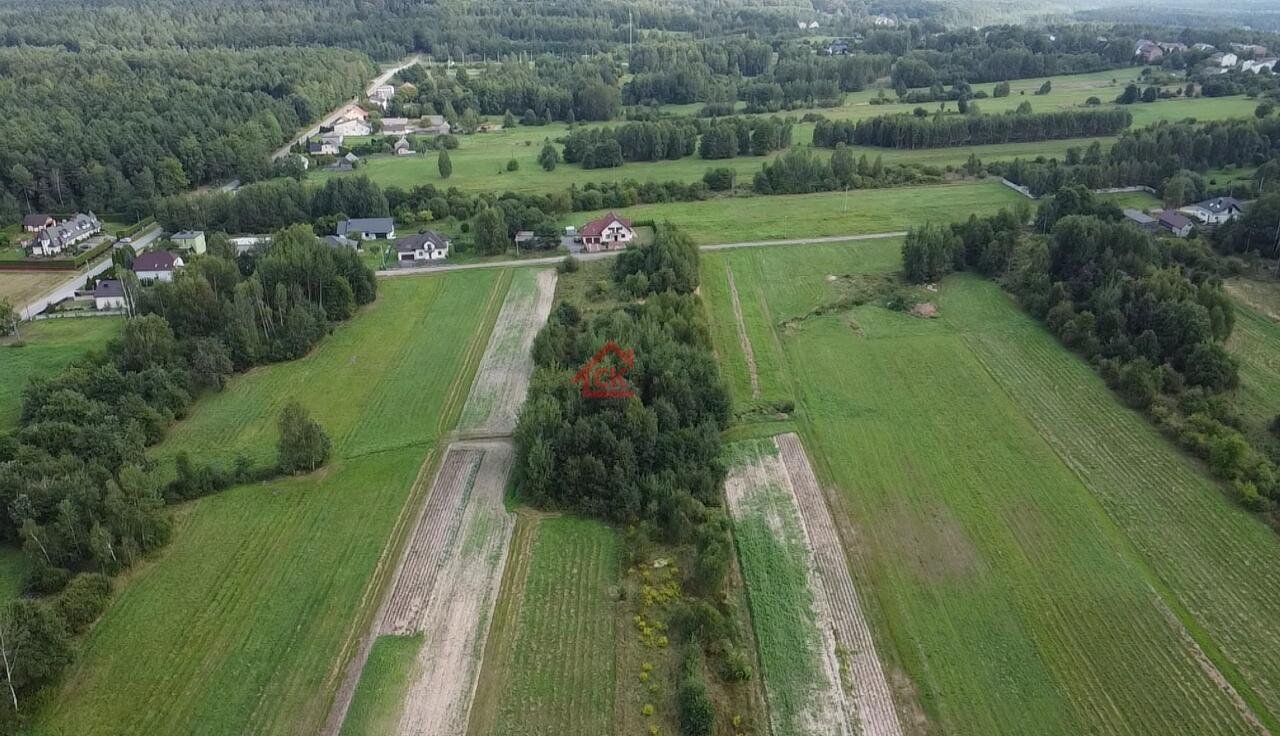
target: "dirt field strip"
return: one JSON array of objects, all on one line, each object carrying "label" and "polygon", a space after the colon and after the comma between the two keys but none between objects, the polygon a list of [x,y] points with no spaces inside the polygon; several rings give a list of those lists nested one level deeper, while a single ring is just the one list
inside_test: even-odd
[{"label": "dirt field strip", "polygon": [[424,640],[409,688],[398,733],[419,736],[458,736],[465,734],[491,619],[507,557],[507,551],[516,518],[504,508],[504,497],[514,457],[514,450],[508,441],[488,441],[481,443],[456,443],[450,451],[481,454],[463,517],[425,606],[412,616],[396,619],[393,624],[406,633],[423,632]]},{"label": "dirt field strip", "polygon": [[860,606],[858,595],[849,572],[846,556],[828,507],[798,436],[793,433],[777,436],[776,441],[813,548],[819,574],[829,596],[835,636],[839,645],[848,653],[848,666],[854,711],[851,715],[860,725],[857,732],[870,736],[902,736],[903,732],[896,712],[889,685],[876,653],[873,638]]},{"label": "dirt field strip", "polygon": [[533,367],[531,351],[534,339],[550,314],[556,286],[556,271],[548,269],[538,271],[520,270],[515,273],[508,295],[504,302],[458,424],[459,435],[463,437],[492,437],[509,435],[514,429],[518,412],[525,398]]},{"label": "dirt field strip", "polygon": [[725,268],[727,280],[740,343],[743,351],[748,370],[751,387],[752,397],[757,399],[761,397],[761,392],[756,361],[743,316],[739,295],[731,266],[726,260]]},{"label": "dirt field strip", "polygon": [[[725,492],[741,545],[748,544],[746,525],[761,518],[786,557],[781,562],[802,558],[804,585],[812,597],[811,604],[791,601],[807,609],[800,618],[810,624],[798,639],[805,644],[787,654],[810,665],[802,673],[790,672],[788,678],[770,666],[783,652],[762,651],[762,666],[772,731],[777,736],[796,734],[839,734],[851,736],[857,732],[851,719],[852,709],[842,690],[833,616],[823,580],[818,572],[812,543],[806,532],[786,468],[773,445],[774,453],[760,455],[732,467],[725,483]],[[753,615],[759,625],[770,626],[764,620],[774,612],[754,609],[755,605],[777,591],[750,589],[755,570],[747,570],[748,596],[753,601]],[[789,618],[791,627],[801,622]],[[743,549],[744,566],[749,558]],[[782,574],[780,566],[773,574]]]}]

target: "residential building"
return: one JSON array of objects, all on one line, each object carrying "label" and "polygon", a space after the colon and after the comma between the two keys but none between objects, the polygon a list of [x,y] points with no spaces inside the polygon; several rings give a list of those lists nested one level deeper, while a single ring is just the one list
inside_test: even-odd
[{"label": "residential building", "polygon": [[1158,226],[1157,218],[1151,216],[1139,210],[1133,209],[1124,209],[1123,214],[1126,219],[1149,232],[1155,232]]},{"label": "residential building", "polygon": [[827,55],[847,55],[851,53],[851,49],[848,43],[843,41],[834,41],[826,47],[825,51]]},{"label": "residential building", "polygon": [[383,118],[381,132],[388,135],[401,135],[410,132],[409,119],[401,117],[391,117],[387,118]]},{"label": "residential building", "polygon": [[1185,238],[1192,232],[1193,224],[1191,220],[1175,211],[1167,210],[1160,213],[1157,219],[1159,226],[1179,238]]},{"label": "residential building", "polygon": [[1192,49],[1198,52],[1211,52],[1216,51],[1216,47],[1210,44],[1204,43],[1197,43],[1192,45]]},{"label": "residential building", "polygon": [[328,235],[320,239],[324,244],[329,245],[335,248],[349,248],[354,250],[358,248],[358,243],[351,239],[338,235]]},{"label": "residential building", "polygon": [[366,136],[371,134],[372,130],[371,126],[365,119],[347,119],[336,122],[332,128],[332,133],[343,136]]},{"label": "residential building", "polygon": [[1229,221],[1243,213],[1242,202],[1232,197],[1218,197],[1181,208],[1180,212],[1188,215],[1205,224],[1221,224]]},{"label": "residential building", "polygon": [[127,301],[124,287],[121,281],[113,279],[103,279],[96,284],[92,294],[96,311],[121,310],[126,309]]},{"label": "residential building", "polygon": [[1274,72],[1278,59],[1273,57],[1252,61],[1245,61],[1242,65],[1242,70],[1248,72],[1258,73],[1265,69]]},{"label": "residential building", "polygon": [[184,266],[182,258],[166,251],[151,251],[137,255],[133,262],[131,269],[141,282],[147,283],[156,282],[172,282],[175,270]]},{"label": "residential building", "polygon": [[235,249],[237,256],[253,252],[259,249],[259,246],[268,246],[271,240],[271,235],[241,235],[229,238],[229,242]]},{"label": "residential building", "polygon": [[37,232],[48,227],[56,226],[56,221],[51,215],[45,214],[30,214],[23,217],[22,222],[22,229],[26,232]]},{"label": "residential building", "polygon": [[371,101],[385,111],[394,97],[396,92],[395,87],[389,84],[386,84],[375,87],[370,96]]},{"label": "residential building", "polygon": [[347,237],[357,237],[363,240],[395,240],[394,218],[386,217],[384,218],[356,218],[337,222],[336,235]]},{"label": "residential building", "polygon": [[205,233],[202,231],[182,231],[171,236],[170,240],[175,247],[189,251],[198,255],[206,253],[206,244]]},{"label": "residential building", "polygon": [[521,246],[528,247],[535,241],[535,235],[533,231],[527,230],[516,231],[513,241],[518,251]]},{"label": "residential building", "polygon": [[101,231],[101,221],[91,212],[87,214],[78,214],[55,225],[49,225],[38,231],[28,245],[30,256],[52,256],[74,247]]},{"label": "residential building", "polygon": [[1141,58],[1144,63],[1153,63],[1160,60],[1164,56],[1164,52],[1158,45],[1151,41],[1143,40],[1138,43],[1135,50],[1135,56]]},{"label": "residential building", "polygon": [[1156,44],[1167,54],[1171,54],[1175,52],[1184,52],[1188,50],[1187,45],[1177,42],[1160,41]]},{"label": "residential building", "polygon": [[1260,45],[1252,44],[1230,43],[1231,48],[1239,54],[1241,58],[1257,58],[1267,56],[1267,48]]},{"label": "residential building", "polygon": [[441,115],[431,115],[422,117],[421,132],[432,135],[446,135],[450,133],[451,127],[450,123]]},{"label": "residential building", "polygon": [[406,138],[402,136],[396,142],[393,147],[393,154],[399,156],[412,155],[416,153],[412,148]]},{"label": "residential building", "polygon": [[584,248],[587,252],[593,252],[624,249],[636,236],[629,220],[624,219],[612,212],[605,215],[589,222],[581,229],[580,234]]},{"label": "residential building", "polygon": [[448,257],[450,242],[438,233],[424,230],[414,234],[396,239],[394,245],[397,256],[397,262],[401,264],[444,259]]},{"label": "residential building", "polygon": [[307,149],[309,154],[314,155],[337,155],[339,151],[338,146],[330,141],[318,140],[309,140]]},{"label": "residential building", "polygon": [[323,133],[320,137],[322,142],[328,143],[332,144],[335,148],[341,147],[346,136],[336,132],[332,131],[327,133]]},{"label": "residential building", "polygon": [[1209,63],[1216,65],[1223,68],[1233,68],[1238,64],[1239,58],[1235,53],[1227,52],[1218,52],[1211,55],[1208,59]]}]

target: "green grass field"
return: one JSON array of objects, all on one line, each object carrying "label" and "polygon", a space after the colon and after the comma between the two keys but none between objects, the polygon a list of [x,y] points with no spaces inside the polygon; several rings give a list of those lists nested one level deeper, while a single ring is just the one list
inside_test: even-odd
[{"label": "green grass field", "polygon": [[100,348],[121,329],[121,320],[116,318],[68,318],[37,321],[21,325],[21,342],[11,338],[0,338],[0,364],[4,365],[0,373],[0,432],[15,427],[20,414],[22,392],[31,377],[53,375],[71,362],[91,351]]},{"label": "green grass field", "polygon": [[395,636],[383,635],[375,640],[361,675],[360,681],[340,732],[341,736],[376,736],[395,732],[412,668],[422,644],[422,636]]},{"label": "green grass field", "polygon": [[[919,706],[938,734],[1251,733],[1243,711],[1207,674],[1201,657],[1212,663],[1274,731],[1280,654],[1279,544],[1258,520],[1231,504],[1198,467],[1154,432],[1143,418],[1120,406],[1089,367],[1068,353],[990,283],[966,275],[947,280],[938,298],[941,317],[928,321],[870,305],[817,318],[806,314],[845,295],[845,276],[897,268],[897,242],[874,241],[835,246],[758,249],[704,255],[705,274],[732,269],[748,323],[755,359],[760,365],[764,395],[797,398],[797,420],[847,534],[854,571],[879,638],[913,681]],[[703,290],[717,324],[733,313],[722,281],[707,279]],[[717,327],[714,337],[722,360],[742,362],[736,330]],[[740,370],[731,372],[735,396],[744,397]]]},{"label": "green grass field", "polygon": [[1252,442],[1261,447],[1275,450],[1280,449],[1280,439],[1269,427],[1280,414],[1280,283],[1240,280],[1229,283],[1229,290],[1239,301],[1233,333],[1228,343],[1229,350],[1240,362],[1240,385],[1235,394],[1235,406],[1245,418],[1247,432]]},{"label": "green grass field", "polygon": [[31,732],[37,734],[143,734],[314,733],[324,718],[340,674],[338,657],[351,636],[364,633],[360,612],[374,569],[432,444],[455,420],[509,278],[497,270],[392,280],[381,284],[379,300],[351,322],[340,326],[306,359],[261,368],[234,379],[223,393],[202,400],[156,451],[161,458],[187,448],[197,457],[225,457],[242,450],[260,459],[271,457],[277,408],[291,397],[304,402],[335,439],[335,453],[328,466],[315,474],[233,489],[179,508],[172,542],[157,557],[133,570],[115,601],[84,642],[82,654]]},{"label": "green grass field", "polygon": [[[700,244],[710,244],[901,231],[931,219],[967,218],[970,212],[983,216],[1027,200],[1010,189],[993,181],[939,186],[861,190],[812,194],[716,199],[697,202],[642,205],[616,210],[620,214],[633,220],[669,220],[681,226]],[[575,214],[565,219],[564,224],[582,224],[605,211]]]},{"label": "green grass field", "polygon": [[535,527],[517,531],[511,554],[514,573],[507,575],[487,650],[482,690],[489,693],[478,697],[469,734],[601,734],[610,732],[614,706],[615,664],[613,655],[617,606],[615,601],[622,565],[616,532],[601,523],[572,517],[524,518],[518,523]]},{"label": "green grass field", "polygon": [[[543,172],[536,160],[544,141],[564,136],[568,126],[558,123],[545,126],[521,127],[459,137],[459,148],[449,153],[454,173],[447,181],[439,177],[436,151],[401,158],[388,154],[370,156],[356,173],[366,174],[381,184],[406,188],[424,184],[480,191],[551,192],[590,182],[697,180],[712,167],[729,167],[738,172],[740,182],[747,183],[764,158],[742,157],[721,161],[707,161],[695,156],[672,161],[630,163],[613,170],[583,170],[580,165],[563,163],[552,172]],[[976,101],[984,113],[1000,113],[1014,110],[1025,100],[1038,112],[1080,107],[1093,95],[1109,105],[1129,81],[1137,79],[1138,69],[1125,69],[1092,74],[1051,77],[1052,92],[1041,97],[1033,94],[1045,79],[1011,81],[1011,96]],[[942,167],[963,165],[972,151],[985,162],[1041,156],[1060,157],[1072,146],[1086,147],[1096,139],[1106,147],[1112,139],[1103,138],[907,151],[854,146],[854,154],[882,155],[886,163],[917,163]],[[1252,116],[1257,101],[1240,96],[1223,98],[1174,99],[1128,106],[1137,128],[1162,120],[1190,118],[1205,120]],[[939,103],[872,105],[879,91],[871,89],[849,94],[840,107],[780,112],[797,120],[810,111],[835,119],[854,119],[909,112],[919,106],[933,112]],[[812,141],[812,123],[795,126],[793,142],[804,145]],[[693,114],[700,105],[664,107],[667,112]],[[317,171],[311,175],[316,181],[349,174]],[[514,158],[519,164],[518,171],[506,171],[506,164]],[[974,85],[989,94],[994,84]],[[886,91],[889,98],[897,100],[892,90]],[[947,109],[955,111],[955,103],[948,102]]]}]

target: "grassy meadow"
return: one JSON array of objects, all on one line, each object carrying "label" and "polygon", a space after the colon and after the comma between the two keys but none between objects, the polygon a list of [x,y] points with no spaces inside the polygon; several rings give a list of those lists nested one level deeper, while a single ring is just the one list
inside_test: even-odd
[{"label": "grassy meadow", "polygon": [[118,334],[122,323],[118,318],[95,318],[54,319],[25,323],[21,326],[21,340],[10,338],[0,338],[0,406],[0,432],[15,427],[21,412],[22,391],[32,377],[52,375],[86,353],[103,347],[108,340]]},{"label": "grassy meadow", "polygon": [[69,272],[65,271],[33,272],[23,271],[0,271],[0,300],[6,300],[16,307],[21,308],[49,292],[66,280]]},{"label": "grassy meadow", "polygon": [[[899,708],[919,708],[933,732],[999,734],[1164,733],[1251,733],[1250,711],[1275,730],[1280,595],[1275,584],[1280,554],[1273,532],[1226,499],[1217,484],[1113,397],[1089,367],[1068,353],[989,282],[966,276],[949,278],[936,298],[941,316],[930,321],[870,305],[815,316],[815,309],[843,300],[866,274],[897,270],[898,242],[855,243],[704,254],[704,287],[717,347],[739,401],[750,401],[740,343],[725,280],[715,275],[732,269],[765,398],[796,399],[796,419],[832,502],[881,645],[915,685]],[[1206,670],[1210,661],[1241,696],[1233,699]]]},{"label": "grassy meadow", "polygon": [[375,736],[393,733],[397,726],[412,668],[422,646],[422,634],[411,636],[380,636],[375,640],[362,672],[357,689],[340,731],[340,736]]},{"label": "grassy meadow", "polygon": [[36,719],[32,734],[243,733],[311,734],[321,724],[340,674],[338,657],[362,623],[369,583],[424,460],[439,435],[455,421],[510,276],[496,270],[400,279],[381,283],[379,300],[325,339],[311,355],[298,361],[262,367],[233,379],[224,392],[201,400],[154,453],[163,459],[184,448],[198,458],[226,458],[241,451],[261,461],[271,458],[278,407],[293,397],[305,403],[334,439],[334,458],[318,473],[229,490],[177,508],[172,543],[129,574],[115,600],[87,638],[54,703]]}]

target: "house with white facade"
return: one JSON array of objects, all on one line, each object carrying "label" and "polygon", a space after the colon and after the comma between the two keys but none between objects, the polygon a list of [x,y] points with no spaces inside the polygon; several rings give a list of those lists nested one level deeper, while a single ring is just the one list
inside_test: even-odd
[{"label": "house with white facade", "polygon": [[198,255],[205,253],[207,248],[205,235],[204,231],[192,230],[177,232],[169,238],[174,246],[180,249],[186,250]]},{"label": "house with white facade", "polygon": [[42,228],[28,244],[28,253],[33,256],[54,256],[70,249],[102,231],[102,225],[96,216],[91,212],[87,214],[78,214],[57,224]]},{"label": "house with white facade", "polygon": [[175,270],[185,266],[182,258],[166,251],[151,251],[137,255],[131,267],[131,269],[142,283],[164,282],[173,282]]},{"label": "house with white facade", "polygon": [[1179,211],[1194,218],[1202,223],[1214,225],[1225,223],[1243,214],[1242,202],[1232,197],[1217,197],[1181,208]]},{"label": "house with white facade", "polygon": [[412,155],[416,153],[405,137],[402,137],[397,140],[393,147],[393,153],[397,156],[401,156]]},{"label": "house with white facade", "polygon": [[1259,73],[1264,69],[1274,72],[1278,59],[1271,57],[1253,61],[1245,61],[1242,65],[1242,70],[1248,72]]},{"label": "house with white facade", "polygon": [[94,304],[97,311],[122,310],[126,308],[127,304],[126,295],[122,281],[114,279],[103,279],[96,284],[93,293]]},{"label": "house with white facade", "polygon": [[610,211],[605,215],[589,222],[580,230],[580,235],[584,249],[588,252],[595,252],[625,249],[630,242],[636,237],[630,221],[621,217]]},{"label": "house with white facade", "polygon": [[441,260],[448,257],[450,241],[433,231],[425,231],[396,239],[394,246],[396,251],[397,263],[404,264],[425,261]]},{"label": "house with white facade", "polygon": [[337,222],[336,235],[348,238],[359,238],[363,240],[395,240],[395,230],[393,218],[388,217],[384,218],[356,218]]},{"label": "house with white facade", "polygon": [[1223,68],[1233,68],[1238,64],[1239,60],[1238,56],[1234,53],[1228,52],[1219,52],[1211,55],[1208,59],[1209,63],[1216,65]]},{"label": "house with white facade", "polygon": [[46,228],[56,225],[56,220],[51,215],[45,214],[30,214],[23,217],[22,222],[22,229],[26,232],[34,233]]}]

